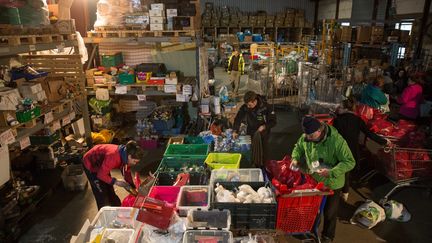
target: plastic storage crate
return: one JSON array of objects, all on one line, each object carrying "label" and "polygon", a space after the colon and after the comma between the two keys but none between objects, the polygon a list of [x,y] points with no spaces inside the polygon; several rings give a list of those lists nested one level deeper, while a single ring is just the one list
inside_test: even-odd
[{"label": "plastic storage crate", "polygon": [[29,121],[35,118],[40,116],[41,112],[41,108],[39,107],[35,107],[35,108],[30,110],[24,111],[20,111],[16,112],[17,121],[24,123]]},{"label": "plastic storage crate", "polygon": [[183,186],[180,190],[177,201],[177,207],[179,210],[179,216],[186,216],[189,210],[198,209],[208,209],[210,205],[210,195],[211,193],[208,186]]},{"label": "plastic storage crate", "polygon": [[186,136],[184,141],[185,141],[186,144],[205,144],[205,143],[202,137],[198,136]]},{"label": "plastic storage crate", "polygon": [[170,129],[174,127],[175,123],[175,120],[172,118],[168,120],[153,120],[152,122],[155,130],[160,131],[170,130]]},{"label": "plastic storage crate", "polygon": [[215,169],[217,170],[212,170],[210,180],[210,184],[214,185],[214,183],[223,181],[226,182],[264,182],[264,176],[261,169]]},{"label": "plastic storage crate", "polygon": [[202,210],[199,209],[195,210],[189,210],[186,223],[186,227],[190,229],[194,229],[205,228],[229,230],[230,229],[231,219],[230,210]]},{"label": "plastic storage crate", "polygon": [[233,236],[231,232],[230,231],[212,230],[189,230],[185,232],[183,239],[183,243],[194,243],[207,242],[228,243],[232,243],[233,241]]},{"label": "plastic storage crate", "polygon": [[184,142],[184,137],[183,137],[177,136],[179,137],[172,137],[168,140],[168,144],[183,144]]},{"label": "plastic storage crate", "polygon": [[66,190],[73,191],[83,191],[85,188],[87,184],[87,178],[84,172],[83,167],[81,164],[71,164],[66,167],[62,173],[62,179],[63,185]]},{"label": "plastic storage crate", "polygon": [[124,73],[120,73],[118,77],[119,79],[119,83],[121,84],[128,85],[126,84],[131,84],[135,83],[135,76],[134,74]]},{"label": "plastic storage crate", "polygon": [[91,225],[95,227],[116,228],[114,223],[118,224],[122,224],[128,228],[136,229],[141,223],[135,220],[138,212],[139,211],[131,207],[102,207],[99,211],[92,222]]},{"label": "plastic storage crate", "polygon": [[[275,198],[273,203],[252,203],[248,204],[240,203],[223,203],[215,201],[214,188],[216,187],[212,187],[212,196],[211,209],[226,209],[230,211],[231,215],[231,229],[275,229],[276,223],[277,204]],[[245,184],[249,184],[255,191],[259,188],[268,185],[264,182],[250,182],[246,183],[238,182],[220,182],[219,184],[223,186],[226,190],[233,190],[239,186]]]},{"label": "plastic storage crate", "polygon": [[241,155],[242,154],[232,153],[209,153],[209,154],[206,159],[205,162],[210,168],[215,169],[237,169],[240,167]]},{"label": "plastic storage crate", "polygon": [[[170,157],[166,157],[162,159],[162,160],[158,168],[157,173],[158,181],[158,185],[173,185],[179,173],[187,172],[190,176],[189,183],[191,185],[207,185],[210,175],[209,171],[197,172],[192,171],[188,171],[187,168],[190,168],[194,166],[204,166],[204,159],[196,158],[184,158]],[[186,171],[183,171],[183,168],[186,168]]]},{"label": "plastic storage crate", "polygon": [[60,133],[58,130],[50,135],[33,135],[29,137],[32,145],[49,145],[55,142],[60,139]]},{"label": "plastic storage crate", "polygon": [[112,55],[102,55],[101,58],[101,65],[104,67],[108,68],[112,67],[116,67],[123,63],[123,57],[122,53],[116,53]]},{"label": "plastic storage crate", "polygon": [[164,154],[164,157],[188,158],[193,158],[206,160],[209,149],[209,146],[206,144],[196,144],[198,145],[192,144],[169,144]]},{"label": "plastic storage crate", "polygon": [[179,192],[180,192],[180,187],[174,186],[153,186],[150,190],[148,197],[176,205]]}]

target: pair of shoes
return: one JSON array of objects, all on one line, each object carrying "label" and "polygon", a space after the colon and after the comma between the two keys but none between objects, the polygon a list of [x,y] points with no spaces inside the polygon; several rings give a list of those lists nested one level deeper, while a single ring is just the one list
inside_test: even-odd
[{"label": "pair of shoes", "polygon": [[322,236],[321,239],[321,243],[332,243],[332,239],[326,236]]},{"label": "pair of shoes", "polygon": [[341,196],[344,202],[347,202],[348,201],[349,193],[342,193]]}]

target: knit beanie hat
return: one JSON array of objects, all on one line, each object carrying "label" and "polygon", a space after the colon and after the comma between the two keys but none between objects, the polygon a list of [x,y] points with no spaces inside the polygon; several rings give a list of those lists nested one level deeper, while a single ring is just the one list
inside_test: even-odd
[{"label": "knit beanie hat", "polygon": [[320,121],[314,118],[309,116],[304,116],[302,120],[302,127],[305,134],[311,134],[317,131],[321,126],[321,125]]}]

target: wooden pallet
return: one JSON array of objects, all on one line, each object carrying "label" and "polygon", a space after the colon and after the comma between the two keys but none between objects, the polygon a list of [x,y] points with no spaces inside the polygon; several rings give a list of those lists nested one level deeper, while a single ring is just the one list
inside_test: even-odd
[{"label": "wooden pallet", "polygon": [[163,31],[159,31],[139,30],[112,30],[108,31],[91,31],[87,32],[87,37],[104,38],[132,38],[153,37],[195,37],[196,33],[194,30],[183,30]]},{"label": "wooden pallet", "polygon": [[0,36],[0,45],[14,46],[25,45],[30,45],[46,43],[50,43],[62,41],[66,39],[67,40],[72,40],[76,39],[76,35],[74,34],[69,35],[49,34],[45,34],[43,35],[16,35],[4,36]]}]

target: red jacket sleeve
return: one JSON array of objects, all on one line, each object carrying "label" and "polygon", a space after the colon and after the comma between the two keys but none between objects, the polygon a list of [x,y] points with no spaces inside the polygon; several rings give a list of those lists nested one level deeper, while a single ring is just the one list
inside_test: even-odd
[{"label": "red jacket sleeve", "polygon": [[114,161],[115,159],[110,156],[106,156],[100,168],[97,173],[97,178],[103,181],[108,184],[112,185],[115,183],[116,179],[112,177],[111,177],[110,173],[112,169],[118,168],[118,166],[116,162]]}]

